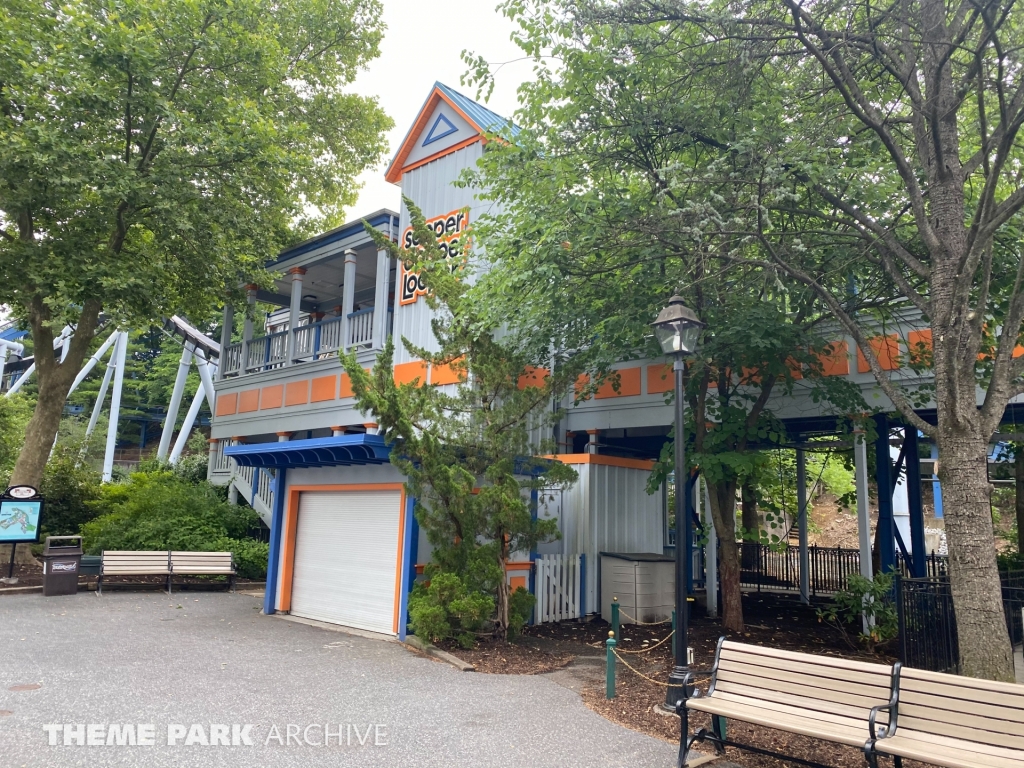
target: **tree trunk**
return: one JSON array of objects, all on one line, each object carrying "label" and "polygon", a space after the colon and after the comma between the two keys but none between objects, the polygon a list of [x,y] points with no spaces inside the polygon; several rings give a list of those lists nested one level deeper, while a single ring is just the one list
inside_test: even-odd
[{"label": "tree trunk", "polygon": [[1024,443],[1017,443],[1014,447],[1015,481],[1015,504],[1017,531],[1017,550],[1019,555],[1024,555]]},{"label": "tree trunk", "polygon": [[965,437],[940,431],[938,438],[941,461],[939,471],[942,486],[949,559],[949,569],[959,643],[962,675],[1013,682],[1014,674],[1012,651],[1007,633],[995,552],[990,503],[991,486],[987,479],[987,441],[979,438]]},{"label": "tree trunk", "polygon": [[56,359],[52,346],[54,336],[49,325],[50,315],[41,299],[36,298],[29,304],[29,317],[35,349],[36,376],[38,385],[37,403],[26,429],[25,440],[11,476],[11,485],[24,484],[39,488],[46,464],[54,443],[70,388],[82,366],[97,327],[100,305],[89,300],[84,305],[66,357],[63,364]]},{"label": "tree trunk", "polygon": [[500,575],[497,587],[496,600],[496,616],[494,636],[504,642],[508,640],[509,612],[509,584],[506,576],[507,552],[507,545],[503,534],[499,539],[500,544],[498,548],[498,563],[500,571]]},{"label": "tree trunk", "polygon": [[735,501],[736,493],[736,484],[734,480],[716,483],[708,483],[709,498],[713,521],[718,535],[720,588],[722,597],[722,622],[724,628],[736,632],[742,632],[744,628],[740,574],[739,546],[737,542]]},{"label": "tree trunk", "polygon": [[[756,567],[760,544],[759,537],[761,524],[757,508],[757,502],[756,493],[751,481],[748,477],[741,487],[741,523],[744,534],[744,539],[741,545],[742,557],[741,561],[743,570],[752,570]],[[750,539],[753,535],[758,535],[758,540]]]}]

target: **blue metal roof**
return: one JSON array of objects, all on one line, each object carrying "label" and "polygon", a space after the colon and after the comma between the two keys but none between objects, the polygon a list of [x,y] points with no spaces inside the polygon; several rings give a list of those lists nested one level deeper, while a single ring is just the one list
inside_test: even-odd
[{"label": "blue metal roof", "polygon": [[13,326],[0,331],[0,339],[7,341],[16,341],[28,335],[28,331],[19,329]]},{"label": "blue metal roof", "polygon": [[[327,245],[365,232],[362,218],[303,242],[283,251],[272,261],[268,262],[268,267]],[[400,214],[388,211],[383,211],[365,220],[373,227],[378,227],[387,223],[393,217],[396,227]]]},{"label": "blue metal roof", "polygon": [[438,81],[435,86],[453,101],[459,109],[463,111],[482,131],[497,133],[501,132],[508,125],[510,135],[515,136],[520,132],[520,128],[506,118],[501,116],[448,86]]},{"label": "blue metal roof", "polygon": [[333,437],[231,446],[225,448],[224,454],[234,459],[239,465],[261,467],[312,467],[384,464],[390,461],[390,448],[381,436],[368,434],[354,434]]}]

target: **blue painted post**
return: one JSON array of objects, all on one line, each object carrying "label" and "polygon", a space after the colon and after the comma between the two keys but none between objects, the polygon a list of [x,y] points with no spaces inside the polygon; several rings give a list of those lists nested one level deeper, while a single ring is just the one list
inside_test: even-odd
[{"label": "blue painted post", "polygon": [[612,627],[612,635],[617,641],[620,637],[620,606],[618,602],[617,597],[613,597],[611,608],[611,615],[612,619],[611,623]]},{"label": "blue painted post", "polygon": [[616,640],[613,632],[609,632],[609,636],[606,642],[606,698],[611,699],[615,697],[615,654]]},{"label": "blue painted post", "polygon": [[905,461],[910,519],[911,547],[912,552],[911,573],[914,578],[923,578],[927,576],[926,569],[927,554],[925,540],[923,507],[921,493],[920,460],[919,453],[918,430],[908,425],[905,429]]},{"label": "blue painted post", "polygon": [[879,513],[876,533],[879,549],[879,566],[882,573],[893,571],[896,566],[895,542],[892,497],[892,468],[889,447],[889,422],[886,414],[879,414],[874,417],[877,434],[875,446],[876,452],[876,479],[878,491],[878,501]]},{"label": "blue painted post", "polygon": [[[934,507],[934,514],[937,519],[943,518],[943,508],[941,484],[937,475],[933,470],[932,480]],[[931,450],[931,458],[937,462],[939,457],[937,444],[932,443]]]},{"label": "blue painted post", "polygon": [[264,614],[269,615],[276,612],[276,597],[278,586],[279,565],[281,550],[282,533],[284,525],[285,494],[286,488],[286,470],[283,466],[276,469],[274,484],[274,503],[271,518],[270,543],[268,561],[268,569],[265,589],[264,606]]}]

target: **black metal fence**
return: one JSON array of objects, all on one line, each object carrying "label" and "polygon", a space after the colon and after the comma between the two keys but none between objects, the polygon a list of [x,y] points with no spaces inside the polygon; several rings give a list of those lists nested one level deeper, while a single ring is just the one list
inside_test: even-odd
[{"label": "black metal fence", "polygon": [[[899,649],[901,661],[907,666],[934,671],[959,673],[959,649],[952,595],[947,576],[922,579],[900,578],[896,580],[896,598],[899,626]],[[1016,646],[1024,642],[1024,571],[1000,573],[1004,611],[1011,642]]]},{"label": "black metal fence", "polygon": [[[745,587],[761,590],[800,590],[800,555],[798,547],[788,546],[780,548],[745,541],[741,546],[742,553],[741,584]],[[850,575],[860,573],[860,554],[859,549],[811,546],[808,549],[808,584],[811,595],[831,594],[847,588]],[[939,576],[946,574],[946,556],[931,554],[925,559],[928,576]],[[898,559],[898,570],[904,574],[910,573],[901,555]]]}]

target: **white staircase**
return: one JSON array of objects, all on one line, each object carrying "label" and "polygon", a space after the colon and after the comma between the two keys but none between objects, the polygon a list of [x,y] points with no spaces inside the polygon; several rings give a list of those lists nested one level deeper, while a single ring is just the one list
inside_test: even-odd
[{"label": "white staircase", "polygon": [[244,466],[235,468],[231,482],[240,497],[244,498],[255,510],[266,525],[270,528],[274,500],[273,485],[274,477],[273,470],[253,467]]}]

